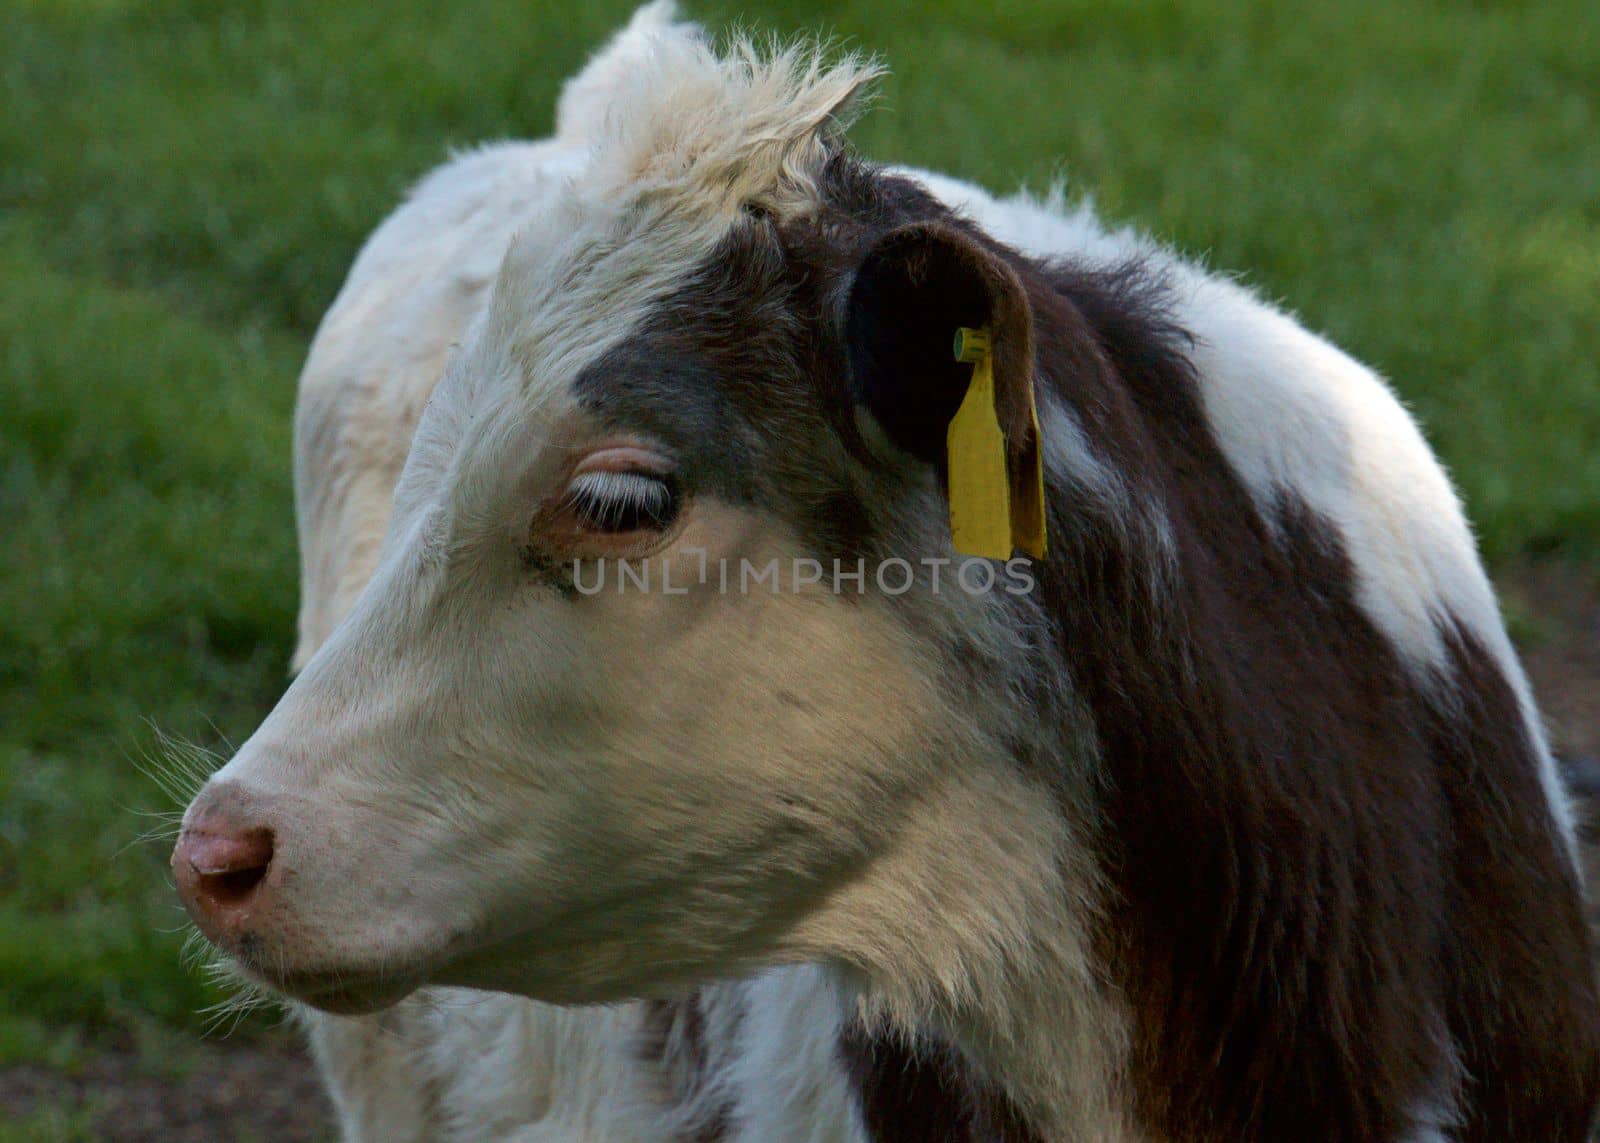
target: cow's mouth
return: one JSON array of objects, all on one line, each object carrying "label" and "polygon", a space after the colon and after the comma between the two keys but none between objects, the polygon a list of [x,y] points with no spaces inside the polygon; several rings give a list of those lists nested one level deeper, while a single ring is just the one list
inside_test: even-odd
[{"label": "cow's mouth", "polygon": [[367,967],[345,967],[310,969],[296,969],[273,965],[261,958],[244,955],[235,957],[240,967],[251,981],[298,1002],[336,1015],[365,1015],[390,1007],[406,997],[423,983],[426,974],[419,969],[392,966],[377,970]]}]

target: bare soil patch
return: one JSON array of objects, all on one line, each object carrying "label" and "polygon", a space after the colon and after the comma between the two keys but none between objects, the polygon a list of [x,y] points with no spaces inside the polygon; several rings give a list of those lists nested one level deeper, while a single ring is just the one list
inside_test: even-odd
[{"label": "bare soil patch", "polygon": [[217,1043],[198,1044],[194,1058],[175,1071],[159,1065],[131,1046],[104,1048],[71,1073],[30,1065],[0,1069],[0,1121],[25,1122],[52,1109],[84,1116],[93,1124],[91,1138],[124,1143],[310,1143],[335,1139],[331,1109],[311,1061],[291,1046]]}]

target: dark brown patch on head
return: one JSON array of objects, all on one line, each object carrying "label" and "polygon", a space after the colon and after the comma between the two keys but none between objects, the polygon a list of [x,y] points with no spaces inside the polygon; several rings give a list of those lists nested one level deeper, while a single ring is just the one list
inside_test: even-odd
[{"label": "dark brown patch on head", "polygon": [[1001,1088],[981,1080],[953,1049],[925,1038],[917,1039],[887,1033],[872,1034],[857,1021],[846,1028],[840,1043],[840,1053],[858,1100],[868,1139],[880,1143],[1037,1143],[1039,1138]]},{"label": "dark brown patch on head", "polygon": [[[603,422],[657,436],[683,465],[686,485],[736,503],[758,506],[790,522],[827,570],[836,558],[848,570],[876,552],[873,520],[859,462],[867,453],[856,430],[848,358],[838,332],[854,270],[873,242],[899,224],[952,218],[948,210],[907,180],[880,176],[843,155],[828,165],[826,204],[819,214],[782,225],[758,216],[738,224],[674,296],[662,300],[627,342],[587,368],[576,383],[581,402]],[[949,357],[953,328],[930,328],[943,368],[970,373]]]},{"label": "dark brown patch on head", "polygon": [[864,548],[865,513],[851,491],[846,457],[826,409],[818,399],[811,357],[811,335],[803,323],[808,310],[796,274],[767,222],[753,222],[737,228],[676,296],[663,300],[628,341],[588,368],[577,382],[581,400],[603,422],[659,439],[680,467],[676,475],[692,494],[708,493],[734,504],[758,507],[788,521],[812,543],[814,554],[828,569],[835,558],[851,565]]}]

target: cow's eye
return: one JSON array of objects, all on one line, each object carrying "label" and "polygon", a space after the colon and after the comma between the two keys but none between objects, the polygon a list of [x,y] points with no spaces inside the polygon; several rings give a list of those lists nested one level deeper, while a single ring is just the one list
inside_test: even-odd
[{"label": "cow's eye", "polygon": [[647,530],[660,531],[670,525],[678,514],[680,503],[678,490],[672,478],[637,472],[596,471],[579,475],[572,480],[567,491],[568,506],[587,529],[606,534],[623,534]]}]

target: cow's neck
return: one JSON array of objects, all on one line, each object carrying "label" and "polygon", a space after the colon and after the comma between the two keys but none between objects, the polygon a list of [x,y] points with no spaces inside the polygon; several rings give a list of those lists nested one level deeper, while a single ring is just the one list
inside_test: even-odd
[{"label": "cow's neck", "polygon": [[1097,879],[1087,857],[1094,850],[1064,817],[1061,800],[1012,767],[952,767],[909,807],[897,841],[803,925],[798,939],[821,958],[837,965],[862,997],[862,1022],[845,1037],[843,1055],[858,1084],[869,1123],[915,1123],[919,1109],[929,1111],[929,1123],[963,1121],[968,1129],[926,1138],[1092,1138],[1112,1143],[1127,1136],[1118,1099],[1127,1029],[1125,1017],[1097,971],[1090,945]]}]

